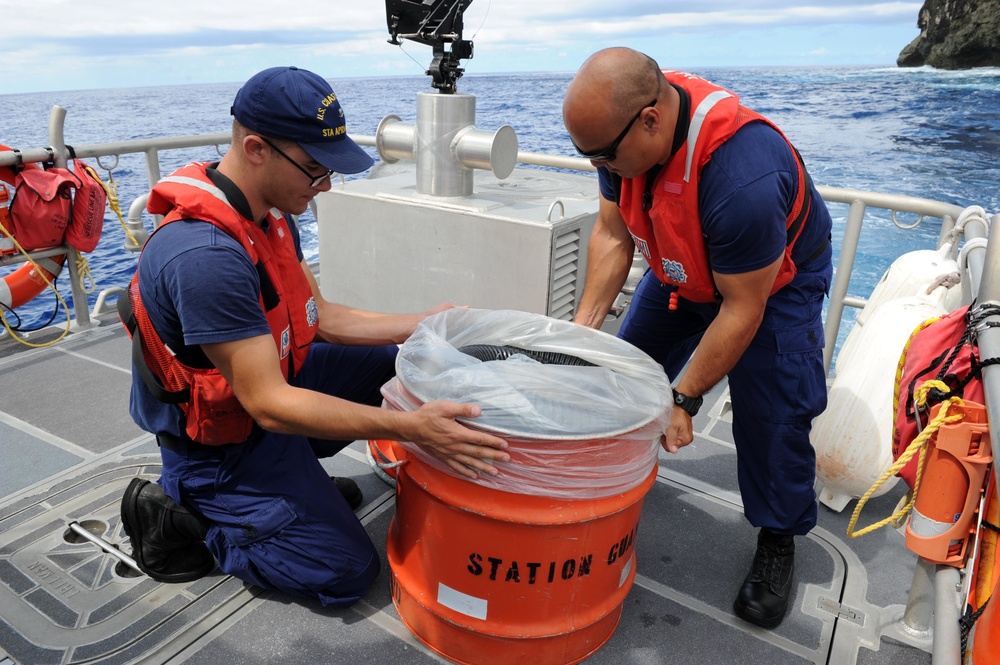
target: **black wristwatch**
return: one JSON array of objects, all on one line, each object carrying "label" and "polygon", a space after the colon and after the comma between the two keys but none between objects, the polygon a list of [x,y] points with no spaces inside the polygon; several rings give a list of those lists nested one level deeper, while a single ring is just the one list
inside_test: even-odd
[{"label": "black wristwatch", "polygon": [[683,394],[673,389],[673,398],[674,404],[678,406],[689,414],[693,418],[698,412],[703,402],[703,397],[691,397]]}]

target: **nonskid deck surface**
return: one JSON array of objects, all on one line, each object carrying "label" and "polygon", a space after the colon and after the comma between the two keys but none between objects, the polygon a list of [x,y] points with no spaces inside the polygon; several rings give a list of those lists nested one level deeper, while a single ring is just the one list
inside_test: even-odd
[{"label": "nonskid deck surface", "polygon": [[[190,584],[164,585],[138,575],[67,528],[74,521],[129,553],[130,547],[119,522],[119,499],[132,476],[158,477],[159,459],[154,442],[128,418],[129,343],[112,318],[101,327],[73,334],[53,348],[17,350],[9,339],[0,340],[0,514],[0,664],[176,662],[213,664],[225,662],[408,663],[445,662],[411,635],[392,605],[384,542],[394,511],[394,491],[371,474],[360,441],[326,463],[330,473],[355,477],[367,499],[358,514],[383,556],[383,573],[367,597],[350,609],[332,609],[248,585],[217,572]],[[707,407],[695,422],[696,442],[674,457],[662,453],[657,481],[647,496],[635,542],[636,577],[616,632],[586,663],[832,663],[930,663],[927,636],[909,635],[899,628],[915,562],[899,533],[889,527],[855,540],[844,535],[853,503],[840,515],[820,506],[820,525],[806,538],[797,539],[795,590],[788,617],[775,631],[760,630],[734,617],[730,605],[754,555],[755,533],[743,518],[736,483],[735,457],[722,387],[707,396]],[[861,521],[866,524],[890,513],[903,490],[899,486],[868,503]]]}]

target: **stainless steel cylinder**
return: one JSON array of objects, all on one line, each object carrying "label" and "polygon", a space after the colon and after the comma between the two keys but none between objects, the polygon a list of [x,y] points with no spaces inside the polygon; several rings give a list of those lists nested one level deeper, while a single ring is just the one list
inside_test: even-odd
[{"label": "stainless steel cylinder", "polygon": [[512,127],[504,125],[495,132],[482,131],[471,127],[461,130],[456,136],[454,143],[455,153],[459,162],[466,167],[490,170],[498,179],[504,179],[510,175],[517,161],[518,143],[516,135]]},{"label": "stainless steel cylinder", "polygon": [[452,149],[453,142],[459,132],[474,123],[476,98],[472,95],[458,94],[417,93],[416,173],[418,193],[443,197],[467,196],[473,193],[473,170],[460,163]]},{"label": "stainless steel cylinder", "polygon": [[414,160],[415,148],[415,127],[411,124],[402,123],[400,117],[396,115],[388,115],[381,120],[376,130],[376,149],[383,162],[394,163],[402,159]]},{"label": "stainless steel cylinder", "polygon": [[394,163],[402,159],[416,160],[417,193],[441,197],[469,196],[473,193],[473,169],[489,170],[499,179],[507,178],[516,166],[518,151],[518,139],[512,127],[506,125],[493,132],[475,129],[475,97],[470,95],[430,93],[417,93],[417,121],[415,125],[403,123],[397,115],[389,115],[383,118],[376,129],[375,146],[380,157],[385,163]]}]

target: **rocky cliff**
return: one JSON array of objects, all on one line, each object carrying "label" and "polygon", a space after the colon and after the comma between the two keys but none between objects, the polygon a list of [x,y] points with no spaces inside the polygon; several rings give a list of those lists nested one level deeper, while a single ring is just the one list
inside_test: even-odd
[{"label": "rocky cliff", "polygon": [[925,0],[918,17],[917,26],[921,31],[920,35],[902,50],[896,64],[901,67],[928,65],[943,69],[961,69],[985,66],[1000,66],[1000,0]]}]

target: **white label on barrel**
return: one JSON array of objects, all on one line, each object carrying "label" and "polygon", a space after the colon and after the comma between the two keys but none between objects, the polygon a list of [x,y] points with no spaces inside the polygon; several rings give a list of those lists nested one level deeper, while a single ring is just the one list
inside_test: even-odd
[{"label": "white label on barrel", "polygon": [[469,595],[449,587],[442,583],[438,583],[438,595],[437,599],[440,604],[453,610],[471,617],[483,620],[487,619],[487,600]]},{"label": "white label on barrel", "polygon": [[619,583],[619,588],[621,588],[626,582],[628,578],[633,562],[635,558],[634,554],[625,565],[622,570]]}]

